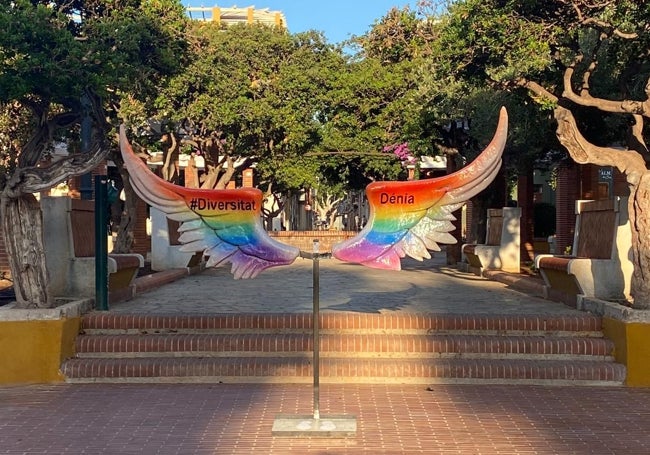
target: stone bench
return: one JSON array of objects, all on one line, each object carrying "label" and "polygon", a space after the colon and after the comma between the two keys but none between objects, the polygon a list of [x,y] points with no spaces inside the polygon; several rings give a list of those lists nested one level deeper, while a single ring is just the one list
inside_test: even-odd
[{"label": "stone bench", "polygon": [[627,207],[627,198],[618,197],[614,199],[591,201],[581,200],[576,202],[576,219],[572,255],[536,255],[535,265],[544,280],[546,297],[558,299],[572,306],[577,306],[579,296],[608,300],[625,299],[629,294],[633,265],[630,259],[631,249],[631,235]]},{"label": "stone bench", "polygon": [[[41,202],[43,218],[47,267],[50,278],[51,292],[56,296],[83,297],[95,298],[95,238],[94,201],[74,199],[67,197],[42,197]],[[144,265],[144,257],[139,254],[111,254],[107,258],[109,301],[117,301],[132,298],[135,294],[134,281],[139,271]]]},{"label": "stone bench", "polygon": [[468,265],[468,269],[478,275],[482,275],[483,269],[500,270],[505,272],[520,273],[520,222],[521,212],[520,208],[505,207],[501,209],[487,209],[487,225],[486,240],[484,244],[464,244],[461,248],[464,260]]}]

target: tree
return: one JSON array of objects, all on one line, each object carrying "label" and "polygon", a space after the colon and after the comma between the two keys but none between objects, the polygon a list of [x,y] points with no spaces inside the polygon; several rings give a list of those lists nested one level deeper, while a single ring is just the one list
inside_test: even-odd
[{"label": "tree", "polygon": [[394,7],[384,16],[375,22],[373,26],[366,35],[353,38],[354,43],[361,47],[363,56],[377,59],[383,64],[413,61],[429,55],[431,50],[431,44],[435,37],[432,22],[425,18],[419,18],[417,13],[407,6],[401,9]]},{"label": "tree", "polygon": [[176,152],[195,152],[206,159],[206,171],[201,186],[207,188],[224,188],[239,169],[274,154],[280,156],[292,151],[303,150],[314,140],[315,115],[321,95],[316,90],[319,77],[318,51],[327,53],[331,51],[317,35],[292,36],[283,30],[258,24],[248,25],[242,24],[221,28],[216,24],[194,23],[192,32],[196,38],[191,60],[184,72],[172,79],[157,100],[157,120],[165,126],[172,139],[171,148]]},{"label": "tree", "polygon": [[322,141],[315,151],[322,158],[321,171],[323,192],[336,196],[345,191],[364,189],[370,181],[404,178],[406,174],[400,160],[394,154],[383,151],[408,141],[408,133],[406,129],[416,107],[416,93],[418,88],[415,62],[420,52],[419,46],[424,40],[420,27],[420,22],[408,8],[402,9],[393,8],[383,17],[377,20],[367,35],[352,38],[359,51],[350,60],[344,69],[338,73],[330,95],[331,100],[323,114]]},{"label": "tree", "polygon": [[[282,29],[256,24],[221,27],[217,24],[194,23],[192,29],[194,38],[191,59],[183,73],[171,79],[158,98],[156,120],[163,126],[169,140],[167,162],[174,162],[172,155],[180,153],[193,153],[204,158],[206,166],[200,185],[204,188],[224,188],[241,170],[254,165],[258,184],[265,192],[267,198],[274,198],[280,203],[268,217],[282,209],[283,198],[278,194],[296,190],[314,180],[309,157],[305,155],[320,139],[320,117],[333,76],[344,63],[341,52],[326,43],[321,33],[309,32],[292,35]],[[163,176],[172,179],[171,172]]]},{"label": "tree", "polygon": [[[446,50],[448,73],[461,80],[481,80],[488,86],[514,92],[523,92],[556,121],[556,137],[576,162],[615,167],[625,174],[630,189],[629,210],[632,233],[634,272],[632,279],[632,293],[635,308],[650,308],[650,222],[649,172],[647,168],[648,151],[645,138],[648,133],[645,121],[650,117],[650,56],[647,51],[650,46],[650,3],[631,0],[605,1],[583,0],[553,0],[541,3],[522,0],[465,0],[454,3],[440,19],[439,47]],[[589,128],[589,122],[599,118],[599,128]]]},{"label": "tree", "polygon": [[[0,140],[3,161],[0,170],[0,211],[18,307],[52,307],[55,301],[49,290],[43,242],[41,210],[33,193],[46,190],[70,177],[88,172],[99,164],[109,152],[107,108],[103,101],[113,94],[135,87],[158,69],[147,69],[140,63],[152,54],[152,49],[144,48],[149,32],[157,28],[159,20],[152,13],[155,5],[169,5],[170,2],[122,1],[117,9],[111,1],[37,1],[17,0],[0,5],[0,54],[3,64],[0,74],[0,123],[3,127]],[[51,154],[55,145],[67,147],[68,156],[59,159]],[[150,20],[141,20],[148,11]]]},{"label": "tree", "polygon": [[[176,0],[138,2],[137,12],[128,7],[116,11],[115,18],[121,15],[127,21],[123,29],[129,34],[120,41],[120,48],[131,72],[116,73],[121,84],[120,89],[108,91],[105,95],[105,101],[112,119],[129,124],[137,131],[149,128],[150,120],[156,114],[155,103],[159,93],[170,79],[185,67],[191,57],[190,49],[190,41],[187,31],[189,20],[182,5]],[[135,236],[134,232],[137,220],[137,204],[139,199],[131,187],[119,150],[113,148],[110,157],[117,166],[124,191],[125,199],[113,248],[114,253],[130,253]],[[115,26],[111,21],[103,21],[97,33],[102,41],[108,44],[113,43]]]}]

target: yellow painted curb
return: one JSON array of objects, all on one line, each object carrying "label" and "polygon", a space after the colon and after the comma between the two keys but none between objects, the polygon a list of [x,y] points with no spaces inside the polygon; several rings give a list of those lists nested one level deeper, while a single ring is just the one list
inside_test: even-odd
[{"label": "yellow painted curb", "polygon": [[579,296],[578,302],[578,309],[589,312],[602,317],[603,325],[603,333],[605,337],[613,341],[615,346],[614,354],[616,361],[625,365],[627,371],[625,385],[632,387],[650,387],[650,311],[634,309],[617,303]]},{"label": "yellow painted curb", "polygon": [[610,318],[603,318],[603,331],[605,336],[614,342],[615,346],[615,357],[617,362],[625,364],[627,369],[626,385],[633,387],[650,387],[650,324],[646,323],[630,322],[626,322]]},{"label": "yellow painted curb", "polygon": [[74,344],[80,329],[81,315],[92,307],[92,298],[69,303],[55,309],[39,310],[35,309],[25,310],[6,308],[0,308],[0,384],[6,385],[36,383],[48,383],[63,382],[64,378],[60,371],[61,361],[74,355]]}]

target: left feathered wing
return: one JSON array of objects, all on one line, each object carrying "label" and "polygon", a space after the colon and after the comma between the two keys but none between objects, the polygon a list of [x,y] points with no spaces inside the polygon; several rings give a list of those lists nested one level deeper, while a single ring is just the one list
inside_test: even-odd
[{"label": "left feathered wing", "polygon": [[500,169],[501,159],[507,136],[507,111],[502,107],[496,133],[487,148],[469,165],[452,174],[438,178],[401,182],[375,182],[368,185],[366,192],[370,207],[369,221],[362,231],[354,237],[333,246],[332,255],[342,261],[357,263],[375,268],[401,270],[401,259],[407,255],[418,260],[431,257],[428,250],[440,251],[439,243],[456,243],[456,239],[448,233],[454,229],[451,222],[455,219],[452,213],[490,184]]},{"label": "left feathered wing", "polygon": [[120,146],[123,158],[128,171],[131,184],[138,195],[147,203],[165,213],[169,218],[183,223],[179,226],[181,251],[194,252],[202,252],[209,257],[207,267],[217,266],[230,261],[234,278],[252,278],[269,267],[292,264],[300,252],[297,248],[278,242],[269,237],[262,225],[261,218],[262,192],[252,188],[228,190],[191,189],[177,186],[158,177],[150,171],[143,161],[134,154],[122,126],[120,130]]}]

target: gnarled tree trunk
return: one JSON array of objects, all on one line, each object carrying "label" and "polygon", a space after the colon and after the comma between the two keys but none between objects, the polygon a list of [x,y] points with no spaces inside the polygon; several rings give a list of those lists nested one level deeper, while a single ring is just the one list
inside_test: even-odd
[{"label": "gnarled tree trunk", "polygon": [[[82,107],[74,106],[68,111],[59,112],[48,104],[29,103],[23,108],[28,110],[34,124],[28,139],[13,152],[17,155],[16,167],[12,169],[10,155],[6,160],[7,167],[0,174],[0,182],[2,189],[0,196],[0,216],[3,228],[14,289],[19,308],[51,308],[56,304],[50,289],[45,253],[42,215],[41,206],[33,194],[45,191],[71,177],[88,173],[104,160],[108,152],[106,145],[106,133],[109,128],[100,98],[89,91],[82,96]],[[71,154],[56,160],[44,160],[58,132],[68,132],[76,125],[84,125],[87,118],[91,119],[89,131],[83,126],[82,142],[89,141],[84,147],[85,153]]]},{"label": "gnarled tree trunk", "polygon": [[54,300],[50,292],[44,247],[42,215],[40,204],[32,194],[27,193],[13,199],[3,194],[0,214],[5,240],[18,308],[51,308],[54,304]]},{"label": "gnarled tree trunk", "polygon": [[638,184],[632,186],[628,207],[632,237],[632,258],[634,269],[631,281],[631,293],[634,298],[634,308],[650,309],[650,172],[646,172],[640,178]]},{"label": "gnarled tree trunk", "polygon": [[125,168],[121,165],[121,157],[120,159],[120,173],[124,187],[124,191],[125,199],[117,235],[113,247],[113,253],[123,254],[124,253],[131,253],[135,237],[135,228],[137,220],[137,203],[138,197],[132,187],[128,177],[128,173]]},{"label": "gnarled tree trunk", "polygon": [[623,151],[608,147],[600,147],[588,142],[579,131],[572,113],[567,109],[560,106],[555,109],[555,117],[558,122],[557,135],[561,143],[566,147],[574,161],[580,164],[590,163],[602,166],[614,166],[625,175],[630,188],[629,213],[631,230],[632,258],[634,270],[631,280],[631,293],[634,300],[634,308],[643,309],[650,309],[650,243],[650,173],[647,169],[643,156],[634,150]]}]

